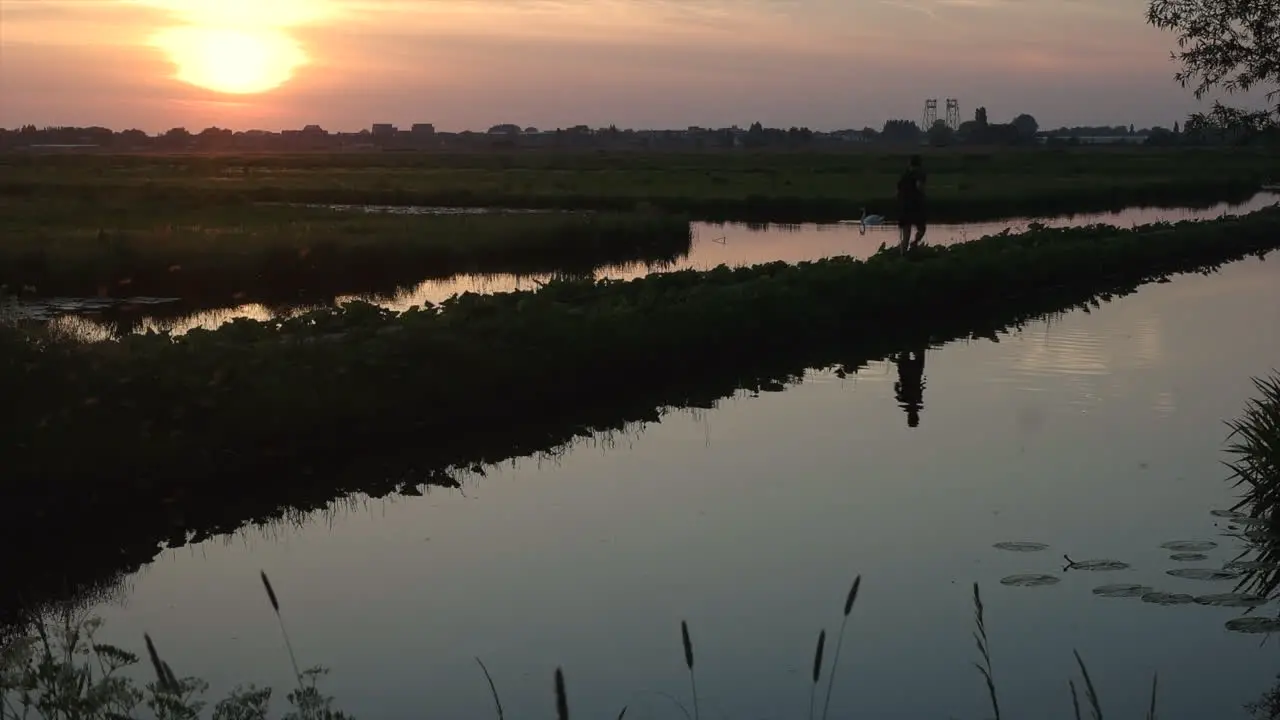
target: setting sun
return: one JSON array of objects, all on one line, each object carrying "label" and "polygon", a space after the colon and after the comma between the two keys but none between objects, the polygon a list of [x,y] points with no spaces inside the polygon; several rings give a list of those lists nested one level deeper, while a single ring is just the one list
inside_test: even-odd
[{"label": "setting sun", "polygon": [[175,79],[216,92],[228,94],[255,94],[275,89],[291,79],[296,69],[307,62],[307,56],[297,42],[278,30],[255,31],[215,28],[183,27],[164,30],[154,38],[154,44],[165,52],[176,67]]}]

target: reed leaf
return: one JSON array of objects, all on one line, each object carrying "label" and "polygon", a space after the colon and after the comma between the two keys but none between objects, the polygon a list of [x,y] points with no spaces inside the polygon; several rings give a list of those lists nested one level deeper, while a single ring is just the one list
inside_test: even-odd
[{"label": "reed leaf", "polygon": [[828,714],[836,671],[839,662],[843,641],[848,620],[857,598],[860,589],[861,577],[859,573],[855,578],[846,598],[843,610],[843,615],[838,638],[829,675],[828,684],[823,708],[822,719],[826,720]]},{"label": "reed leaf", "polygon": [[481,668],[491,689],[491,693],[495,703],[498,720],[503,720],[504,714],[501,702],[494,682],[486,666],[480,658],[476,657],[475,659]]},{"label": "reed leaf", "polygon": [[556,701],[557,716],[558,720],[568,720],[569,716],[567,697],[562,669],[557,667],[554,677],[554,682]]},{"label": "reed leaf", "polygon": [[973,598],[975,609],[975,622],[977,629],[974,636],[980,654],[985,664],[974,663],[983,677],[987,687],[993,710],[995,720],[1000,720],[1001,715],[996,687],[994,681],[989,646],[989,642],[985,625],[985,609],[981,599],[979,587],[976,581],[973,585]]},{"label": "reed leaf", "polygon": [[1080,669],[1085,683],[1086,691],[1086,697],[1089,701],[1094,720],[1102,720],[1103,714],[1100,706],[1100,702],[1085,663],[1078,652],[1073,649],[1073,653]]}]

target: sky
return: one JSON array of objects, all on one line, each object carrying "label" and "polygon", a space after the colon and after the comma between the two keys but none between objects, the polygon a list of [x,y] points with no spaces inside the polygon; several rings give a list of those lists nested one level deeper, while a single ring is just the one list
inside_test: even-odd
[{"label": "sky", "polygon": [[[577,125],[658,128],[731,125],[804,126],[819,130],[881,126],[889,118],[921,119],[925,98],[958,98],[963,120],[984,105],[994,123],[1029,112],[1045,127],[1104,124],[1171,125],[1204,105],[1174,81],[1173,36],[1145,25],[1146,0],[0,0],[0,126],[93,125],[158,132],[177,126],[284,129],[316,123],[331,131],[359,130],[377,122],[431,122],[441,131],[482,130],[503,122],[548,129]],[[1230,101],[1260,106],[1260,95]]]}]

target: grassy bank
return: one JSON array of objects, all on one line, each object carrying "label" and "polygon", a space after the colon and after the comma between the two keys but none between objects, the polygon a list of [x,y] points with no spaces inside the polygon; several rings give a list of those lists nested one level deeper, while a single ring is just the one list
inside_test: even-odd
[{"label": "grassy bank", "polygon": [[[278,516],[287,508],[318,508],[347,493],[413,492],[418,484],[453,484],[450,468],[470,468],[556,447],[579,436],[658,419],[665,407],[707,407],[738,389],[776,391],[808,367],[841,364],[847,372],[902,348],[994,332],[1034,316],[1108,298],[1171,272],[1201,269],[1280,244],[1280,211],[1266,211],[1247,218],[1122,231],[1111,228],[1041,231],[924,251],[912,261],[893,257],[662,274],[630,282],[558,283],[538,292],[466,298],[399,316],[362,304],[270,324],[244,321],[178,338],[142,337],[90,346],[54,341],[30,342],[12,330],[2,336],[0,384],[8,410],[0,422],[9,498],[28,510],[0,525],[5,560],[25,585],[12,591],[30,598],[58,596],[70,584],[106,579],[153,559],[163,540],[175,546]],[[11,609],[25,600],[9,595],[0,606]],[[84,536],[104,540],[84,547]]]},{"label": "grassy bank", "polygon": [[274,303],[309,299],[326,300],[345,294],[393,291],[462,272],[513,273],[581,272],[611,264],[672,261],[690,252],[691,234],[687,218],[656,213],[544,213],[441,215],[375,213],[249,203],[170,202],[141,205],[90,199],[0,196],[0,284],[16,289],[32,285],[40,295],[180,297],[195,304],[230,301]]},{"label": "grassy bank", "polygon": [[[864,205],[869,212],[893,215],[895,179],[906,164],[906,154],[858,153],[553,153],[413,153],[222,156],[0,156],[0,194],[16,197],[62,197],[105,198],[138,206],[176,202],[215,204],[243,200],[335,203],[631,210],[643,204],[711,220],[817,221],[856,218]],[[1041,149],[986,152],[927,152],[931,214],[935,222],[1112,210],[1137,204],[1178,205],[1244,199],[1264,181],[1274,178],[1277,156],[1262,150],[1144,149],[1078,151]]]}]

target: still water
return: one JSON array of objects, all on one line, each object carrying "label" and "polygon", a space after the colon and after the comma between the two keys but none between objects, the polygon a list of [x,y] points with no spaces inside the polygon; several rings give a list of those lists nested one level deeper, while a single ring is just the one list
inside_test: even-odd
[{"label": "still water", "polygon": [[[596,277],[630,279],[659,270],[710,269],[722,264],[737,266],[777,261],[796,262],[842,255],[864,258],[873,255],[882,243],[892,246],[896,241],[896,226],[862,227],[858,222],[762,226],[739,223],[692,223],[694,239],[691,253],[674,264],[658,267],[640,262],[600,270]],[[1261,192],[1241,204],[1222,203],[1206,209],[1134,207],[1115,212],[1035,218],[1027,217],[980,223],[932,225],[925,240],[933,244],[950,245],[1005,231],[1022,232],[1035,221],[1051,227],[1078,226],[1103,223],[1125,228],[1150,222],[1208,219],[1227,214],[1246,214],[1280,202],[1280,192]],[[485,293],[534,289],[550,276],[517,276],[506,274],[470,274],[425,281],[409,291],[394,294],[339,297],[338,302],[360,299],[401,311],[426,302],[437,303],[453,295],[465,292]],[[280,309],[251,304],[209,310],[178,317],[145,317],[157,298],[132,299],[137,314],[144,316],[134,331],[163,330],[180,333],[196,327],[213,328],[242,316],[264,321],[280,313]],[[98,299],[56,298],[25,306],[28,314],[50,317],[71,313],[90,313],[106,309],[111,303]],[[92,336],[105,334],[104,329],[77,322],[77,330]],[[415,208],[367,206],[369,212],[405,212]],[[335,206],[335,211],[354,212],[361,206]],[[442,208],[418,208],[421,212],[438,213]]]},{"label": "still water", "polygon": [[[1086,313],[1077,311],[990,341],[954,343],[926,352],[919,424],[912,428],[895,392],[896,367],[878,362],[843,380],[821,370],[783,392],[733,398],[706,412],[673,414],[657,425],[575,446],[556,458],[519,460],[465,482],[462,491],[434,490],[420,497],[350,503],[298,526],[276,526],[169,552],[131,580],[123,604],[101,605],[106,636],[137,649],[146,630],[176,671],[207,677],[218,692],[248,680],[289,688],[289,660],[259,581],[260,568],[272,577],[300,664],[331,667],[326,686],[349,711],[366,718],[488,717],[494,709],[475,655],[486,661],[512,718],[554,718],[552,674],[563,666],[574,717],[656,718],[682,717],[664,693],[689,702],[678,624],[690,622],[703,718],[795,718],[807,713],[813,648],[819,629],[836,632],[848,583],[860,572],[863,582],[841,658],[831,717],[989,718],[972,636],[971,584],[981,583],[1003,716],[1011,718],[1072,718],[1067,680],[1076,676],[1072,649],[1084,656],[1108,717],[1143,717],[1154,671],[1160,673],[1161,719],[1242,718],[1241,703],[1258,698],[1280,669],[1274,647],[1223,628],[1241,610],[1190,605],[1170,607],[1091,594],[1103,584],[1132,583],[1193,595],[1230,592],[1234,583],[1185,580],[1165,574],[1174,567],[1219,567],[1237,555],[1239,540],[1222,535],[1227,522],[1209,514],[1235,501],[1221,465],[1225,426],[1251,396],[1250,376],[1268,373],[1280,355],[1280,277],[1274,263],[1250,259],[1210,276],[1182,276]],[[1218,542],[1201,563],[1177,563],[1161,544],[1178,540]],[[1132,566],[1112,572],[1063,571],[1063,553],[1075,560],[1112,559]],[[999,580],[1017,573],[1046,573],[1061,581],[1044,587],[1010,587]],[[1014,553],[992,548],[1005,540],[1047,543],[1044,552]]]}]

